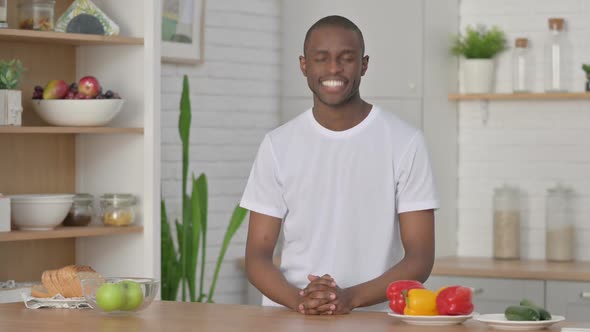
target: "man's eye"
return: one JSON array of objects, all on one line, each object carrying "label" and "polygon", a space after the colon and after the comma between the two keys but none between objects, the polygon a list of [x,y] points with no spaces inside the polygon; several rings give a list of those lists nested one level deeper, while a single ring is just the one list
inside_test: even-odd
[{"label": "man's eye", "polygon": [[343,61],[348,62],[352,62],[354,61],[354,57],[350,56],[351,57],[345,57],[344,56]]},{"label": "man's eye", "polygon": [[318,57],[320,58],[315,58],[315,61],[318,62],[324,62],[328,59],[325,57]]}]

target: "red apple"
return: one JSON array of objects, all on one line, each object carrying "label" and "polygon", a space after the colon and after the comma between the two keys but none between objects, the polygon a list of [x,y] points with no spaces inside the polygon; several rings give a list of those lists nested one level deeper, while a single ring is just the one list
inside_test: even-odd
[{"label": "red apple", "polygon": [[69,86],[64,80],[51,80],[46,86],[43,90],[43,99],[63,99],[67,95]]},{"label": "red apple", "polygon": [[95,77],[91,76],[85,76],[80,79],[78,83],[78,93],[84,94],[86,96],[90,98],[94,98],[100,93],[101,89],[101,87],[98,81]]}]

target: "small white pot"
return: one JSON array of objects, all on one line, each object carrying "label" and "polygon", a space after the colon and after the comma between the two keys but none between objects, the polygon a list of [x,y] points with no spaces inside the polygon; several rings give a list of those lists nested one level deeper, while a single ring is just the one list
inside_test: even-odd
[{"label": "small white pot", "polygon": [[21,90],[8,90],[2,89],[0,92],[0,125],[8,125],[21,126],[22,120],[22,113],[23,111],[21,99]]},{"label": "small white pot", "polygon": [[494,59],[465,59],[462,65],[464,88],[464,93],[492,93],[494,82]]}]

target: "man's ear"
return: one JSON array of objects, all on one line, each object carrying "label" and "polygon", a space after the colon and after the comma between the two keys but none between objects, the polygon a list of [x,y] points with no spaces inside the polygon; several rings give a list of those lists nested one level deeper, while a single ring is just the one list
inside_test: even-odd
[{"label": "man's ear", "polygon": [[303,76],[307,77],[306,60],[304,56],[302,54],[299,58],[301,73],[302,71]]},{"label": "man's ear", "polygon": [[368,54],[367,56],[366,54],[362,59],[362,63],[361,76],[364,76],[368,68],[369,58]]}]

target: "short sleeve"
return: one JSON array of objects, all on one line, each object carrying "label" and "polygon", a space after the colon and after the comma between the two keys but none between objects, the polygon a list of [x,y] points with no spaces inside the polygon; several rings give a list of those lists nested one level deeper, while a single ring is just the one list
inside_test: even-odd
[{"label": "short sleeve", "polygon": [[402,156],[396,171],[396,204],[398,213],[434,209],[439,208],[439,201],[435,186],[430,160],[422,132],[417,132],[405,152]]},{"label": "short sleeve", "polygon": [[266,135],[260,146],[249,176],[240,204],[240,206],[251,211],[283,219],[287,212],[287,208],[284,201],[282,188],[277,165],[270,137]]}]

